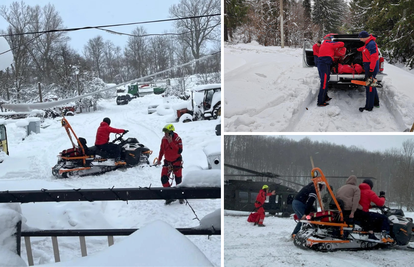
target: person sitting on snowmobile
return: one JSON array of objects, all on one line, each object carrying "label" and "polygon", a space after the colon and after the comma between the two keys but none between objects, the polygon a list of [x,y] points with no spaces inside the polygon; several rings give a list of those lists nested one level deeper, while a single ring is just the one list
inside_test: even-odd
[{"label": "person sitting on snowmobile", "polygon": [[128,130],[113,128],[109,126],[111,122],[111,121],[108,117],[104,118],[97,130],[95,145],[98,149],[108,152],[110,156],[115,158],[115,164],[120,164],[124,162],[120,161],[121,153],[121,147],[115,144],[111,143],[109,143],[109,137],[110,133],[117,133],[119,134],[128,132]]},{"label": "person sitting on snowmobile", "polygon": [[265,225],[263,223],[265,216],[265,211],[263,207],[265,201],[267,196],[276,195],[275,190],[273,190],[270,194],[268,185],[263,185],[262,189],[260,190],[258,195],[257,196],[255,204],[255,208],[257,209],[256,214],[257,212],[257,220],[254,224],[254,225],[258,225],[260,227],[264,227]]},{"label": "person sitting on snowmobile", "polygon": [[365,221],[366,223],[365,227],[366,227],[369,233],[369,239],[378,240],[373,233],[374,230],[380,226],[382,231],[383,231],[383,235],[389,235],[390,227],[388,219],[386,216],[379,213],[373,212],[369,212],[371,202],[375,203],[379,207],[384,206],[385,202],[385,192],[381,191],[379,196],[376,195],[374,191],[372,191],[373,186],[373,182],[369,179],[365,179],[359,186],[361,191],[361,195],[357,212],[357,220]]},{"label": "person sitting on snowmobile", "polygon": [[352,223],[359,204],[360,198],[360,192],[361,192],[358,186],[357,185],[357,178],[355,175],[351,175],[347,180],[345,185],[344,185],[337,190],[336,197],[338,200],[342,200],[343,204],[344,204],[343,209],[344,220],[348,223]]},{"label": "person sitting on snowmobile", "polygon": [[[309,184],[304,187],[296,194],[295,198],[292,203],[292,207],[297,217],[301,220],[305,219],[308,214],[313,210],[313,206],[314,202],[317,198],[315,187],[313,182],[310,182]],[[293,232],[292,233],[292,239],[298,233],[301,228],[302,224],[301,222],[298,222]],[[319,184],[319,191],[322,191],[325,185],[323,184]]]}]

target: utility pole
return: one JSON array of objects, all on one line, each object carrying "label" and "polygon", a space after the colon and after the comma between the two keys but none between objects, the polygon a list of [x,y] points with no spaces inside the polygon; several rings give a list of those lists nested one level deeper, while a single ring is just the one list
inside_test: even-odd
[{"label": "utility pole", "polygon": [[280,0],[280,21],[281,37],[281,48],[284,48],[284,41],[283,24],[283,0]]},{"label": "utility pole", "polygon": [[40,102],[44,102],[42,100],[42,97],[41,84],[42,83],[38,82],[38,86],[39,94]]}]

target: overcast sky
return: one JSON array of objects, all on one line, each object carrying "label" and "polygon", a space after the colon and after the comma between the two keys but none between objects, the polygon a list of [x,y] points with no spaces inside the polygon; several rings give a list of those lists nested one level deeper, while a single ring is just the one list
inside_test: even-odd
[{"label": "overcast sky", "polygon": [[[55,1],[47,0],[26,0],[24,4],[32,6],[38,5],[42,7],[46,5],[50,2],[54,5],[56,10],[63,20],[63,25],[67,28],[74,28],[88,26],[97,26],[148,21],[166,19],[170,18],[169,9],[173,4],[178,4],[180,0],[152,0],[147,1],[133,0],[118,0],[114,1],[102,0],[72,0],[68,1],[64,0]],[[99,35],[103,37],[104,41],[111,40],[114,44],[124,48],[129,37],[112,34],[100,30],[93,29],[89,30],[84,30],[71,32],[67,33],[71,40],[69,45],[81,54],[84,46],[88,40]],[[174,29],[172,22],[160,22],[156,23],[120,27],[108,28],[108,29],[121,32],[130,33],[138,26],[143,26],[148,34],[152,34],[170,32]],[[6,30],[8,24],[0,15],[0,30]],[[0,5],[9,7],[11,3],[17,0],[1,0]]]},{"label": "overcast sky", "polygon": [[327,142],[339,145],[344,145],[348,147],[354,145],[359,148],[363,148],[369,151],[376,151],[385,152],[385,150],[393,148],[402,149],[402,143],[407,140],[412,140],[414,143],[414,135],[410,134],[410,135],[405,134],[397,135],[392,135],[374,134],[370,133],[370,135],[354,135],[350,134],[344,135],[331,135],[333,134],[325,135],[286,135],[286,138],[292,139],[298,141],[306,137],[310,138],[313,141],[323,142]]}]

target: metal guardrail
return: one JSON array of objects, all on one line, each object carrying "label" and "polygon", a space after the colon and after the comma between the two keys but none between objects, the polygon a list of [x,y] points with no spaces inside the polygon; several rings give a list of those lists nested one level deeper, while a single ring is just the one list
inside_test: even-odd
[{"label": "metal guardrail", "polygon": [[[221,187],[187,188],[176,187],[168,188],[160,187],[154,188],[148,188],[95,189],[49,190],[45,189],[39,190],[11,191],[4,191],[0,192],[0,203],[20,202],[20,203],[43,202],[55,202],[86,201],[90,202],[97,201],[115,201],[173,199],[214,199],[221,198]],[[60,257],[58,241],[57,237],[79,236],[81,252],[82,257],[87,256],[86,241],[85,236],[107,236],[109,246],[114,245],[114,236],[123,236],[131,234],[140,229],[93,229],[71,230],[55,230],[21,231],[21,221],[16,226],[16,232],[17,254],[20,255],[21,248],[21,238],[24,237],[29,266],[33,266],[34,264],[30,237],[51,237],[54,254],[55,262],[60,262]],[[211,229],[185,228],[177,228],[178,231],[185,235],[221,235],[221,230]]]},{"label": "metal guardrail", "polygon": [[[55,262],[60,262],[60,255],[58,241],[57,237],[79,237],[80,246],[81,252],[81,256],[83,257],[87,256],[86,238],[84,237],[91,236],[107,236],[108,242],[108,246],[112,246],[114,243],[114,236],[124,236],[129,235],[140,229],[83,229],[79,230],[50,230],[28,231],[20,232],[20,234],[17,234],[18,246],[18,253],[20,257],[20,241],[21,237],[24,237],[27,255],[29,266],[34,266],[33,255],[31,245],[31,237],[51,237],[54,256]],[[221,230],[209,229],[187,228],[177,228],[176,230],[180,232],[185,235],[221,235]]]},{"label": "metal guardrail", "polygon": [[38,190],[12,191],[0,191],[0,203],[6,203],[17,202],[21,203],[40,202],[57,202],[80,201],[87,201],[91,202],[96,201],[105,201],[120,200],[124,201],[135,200],[175,199],[213,199],[221,197],[221,187],[204,187],[200,188],[186,187],[170,187],[166,188],[162,187],[147,187],[145,188],[119,188],[97,189],[75,189],[53,190],[44,189]]}]

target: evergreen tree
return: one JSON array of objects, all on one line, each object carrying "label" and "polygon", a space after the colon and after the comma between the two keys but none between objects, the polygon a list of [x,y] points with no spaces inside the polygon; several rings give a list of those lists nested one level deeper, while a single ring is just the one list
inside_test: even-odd
[{"label": "evergreen tree", "polygon": [[371,12],[370,13],[372,1],[370,0],[353,0],[349,3],[350,7],[350,22],[349,20],[350,26],[349,31],[352,33],[356,33],[366,29],[366,25]]},{"label": "evergreen tree", "polygon": [[414,67],[414,41],[413,43],[414,35],[414,1],[397,0],[398,3],[389,5],[389,11],[386,15],[386,21],[389,26],[393,25],[392,29],[388,31],[385,41],[385,48],[388,50],[387,53],[392,62],[401,62],[411,69]]},{"label": "evergreen tree", "polygon": [[312,13],[310,0],[304,0],[302,4],[304,9],[304,20],[306,21],[310,21],[311,17],[311,11]]},{"label": "evergreen tree", "polygon": [[237,26],[241,25],[245,19],[248,10],[248,6],[245,4],[245,0],[225,0],[224,11],[225,15],[224,16],[224,41],[228,41],[229,37],[232,38],[234,37],[232,35]]},{"label": "evergreen tree", "polygon": [[319,35],[322,36],[327,33],[334,33],[338,32],[342,23],[344,19],[344,13],[346,5],[343,0],[315,0],[312,15],[312,19],[314,23],[320,26],[320,31]]}]

